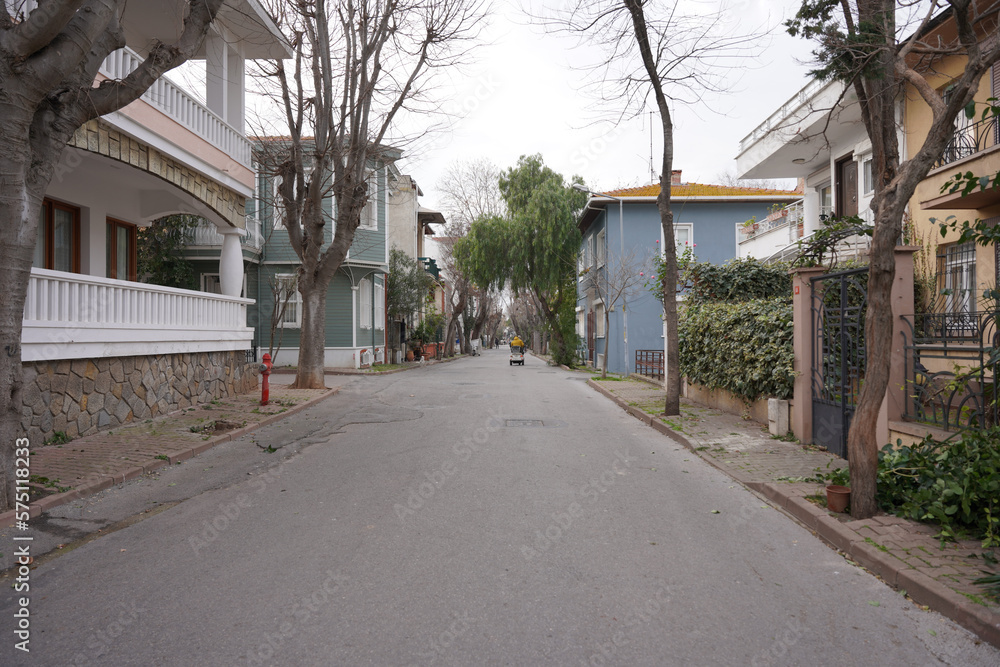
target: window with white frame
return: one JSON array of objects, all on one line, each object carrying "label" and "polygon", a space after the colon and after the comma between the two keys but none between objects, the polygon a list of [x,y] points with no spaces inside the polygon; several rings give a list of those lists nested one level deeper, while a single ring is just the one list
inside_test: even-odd
[{"label": "window with white frame", "polygon": [[359,322],[362,329],[372,329],[372,284],[370,280],[366,278],[360,281],[359,286]]},{"label": "window with white frame", "polygon": [[374,326],[376,330],[383,330],[385,319],[385,301],[384,284],[381,282],[376,282],[374,288],[374,308],[375,312],[374,317]]},{"label": "window with white frame", "polygon": [[378,219],[378,199],[379,197],[377,172],[372,171],[367,174],[367,187],[368,201],[362,210],[359,228],[371,230],[377,229]]},{"label": "window with white frame", "polygon": [[297,274],[277,274],[275,277],[277,286],[276,295],[278,307],[277,312],[278,323],[280,327],[296,328],[301,327],[302,307],[301,295],[297,289]]},{"label": "window with white frame", "polygon": [[595,313],[595,319],[596,337],[602,338],[606,336],[605,327],[605,309],[604,304],[599,302],[595,307],[594,311]]},{"label": "window with white frame", "polygon": [[[679,256],[687,246],[694,247],[693,228],[693,223],[674,223],[674,230],[676,251]],[[661,238],[661,246],[663,241],[663,233],[661,228],[660,234]]]},{"label": "window with white frame", "polygon": [[597,235],[595,253],[596,251],[597,259],[596,265],[600,267],[604,266],[606,258],[605,256],[606,234],[606,230],[602,229]]}]

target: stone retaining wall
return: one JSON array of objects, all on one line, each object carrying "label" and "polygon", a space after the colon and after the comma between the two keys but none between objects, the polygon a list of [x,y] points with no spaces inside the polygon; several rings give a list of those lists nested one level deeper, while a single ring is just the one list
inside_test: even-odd
[{"label": "stone retaining wall", "polygon": [[34,444],[50,439],[59,431],[72,438],[119,426],[134,420],[151,418],[179,409],[221,398],[248,392],[256,388],[258,381],[255,364],[247,364],[245,351],[217,351],[213,352],[36,362],[25,363],[22,417],[22,428]]}]

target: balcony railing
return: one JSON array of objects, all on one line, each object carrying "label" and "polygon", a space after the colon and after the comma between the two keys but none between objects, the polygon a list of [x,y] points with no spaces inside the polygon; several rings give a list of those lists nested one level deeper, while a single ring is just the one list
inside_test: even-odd
[{"label": "balcony railing", "polygon": [[[239,132],[178,86],[165,77],[159,77],[141,98],[169,117],[221,150],[244,166],[251,167],[251,143]],[[126,48],[114,52],[105,60],[100,69],[100,73],[112,79],[123,79],[138,67],[143,58],[133,51]]]},{"label": "balcony railing", "polygon": [[744,227],[741,231],[743,237],[741,243],[754,239],[774,230],[787,228],[787,242],[794,242],[802,236],[803,210],[802,202],[797,202],[767,216],[764,220],[749,227]]},{"label": "balcony railing", "polygon": [[996,115],[956,130],[941,156],[933,167],[940,167],[969,157],[1000,143],[1000,126]]},{"label": "balcony railing", "polygon": [[[193,246],[204,246],[221,247],[223,243],[223,236],[215,225],[207,221],[202,221],[197,227],[187,230],[185,234],[186,244]],[[259,250],[263,244],[260,221],[252,217],[246,217],[246,224],[247,235],[241,238],[241,244],[245,247]]]},{"label": "balcony railing", "polygon": [[774,129],[780,127],[782,122],[791,116],[791,114],[804,105],[829,83],[819,79],[813,79],[804,87],[771,115],[740,142],[740,153],[744,152],[754,143],[762,138]]},{"label": "balcony railing", "polygon": [[252,300],[127,281],[32,268],[24,310],[22,344],[22,356],[25,361],[70,359],[249,349],[254,330],[247,327],[247,307]]}]

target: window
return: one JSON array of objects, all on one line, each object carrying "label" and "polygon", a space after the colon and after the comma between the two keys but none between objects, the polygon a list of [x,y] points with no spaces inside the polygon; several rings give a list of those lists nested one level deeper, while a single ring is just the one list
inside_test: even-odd
[{"label": "window", "polygon": [[[200,277],[201,291],[214,294],[222,295],[220,274],[216,273],[203,273]],[[247,275],[244,273],[241,297],[245,297],[247,293]],[[297,290],[295,295],[298,295]]]},{"label": "window", "polygon": [[605,337],[605,308],[603,303],[597,303],[594,310],[595,314],[595,322],[596,336],[600,338]]},{"label": "window", "polygon": [[362,211],[359,228],[373,230],[377,229],[378,223],[378,195],[379,197],[377,172],[371,171],[368,175],[367,194],[368,192],[368,201]]},{"label": "window", "polygon": [[[687,246],[694,247],[693,230],[693,223],[675,223],[674,228],[676,251],[679,256]],[[663,239],[662,228],[660,232],[661,246]]]},{"label": "window", "polygon": [[819,188],[818,187],[820,211],[820,220],[825,221],[829,219],[833,213],[832,185],[828,184]]},{"label": "window", "polygon": [[376,330],[383,330],[385,319],[385,301],[384,284],[381,282],[376,282],[374,296],[375,306],[374,325]]},{"label": "window", "polygon": [[949,318],[948,328],[963,329],[969,327],[974,330],[976,325],[967,315],[975,311],[976,261],[975,263],[976,249],[973,241],[961,244],[953,244],[947,247],[938,255],[939,269],[939,283],[945,298],[945,312],[956,317]]},{"label": "window", "polygon": [[871,194],[874,190],[873,158],[868,157],[863,159],[863,194],[867,195]]},{"label": "window", "polygon": [[107,223],[106,235],[107,245],[107,277],[114,279],[136,281],[136,229],[135,225],[108,218]]},{"label": "window", "polygon": [[362,329],[372,329],[372,285],[369,279],[365,278],[360,281],[359,288],[359,322]]},{"label": "window", "polygon": [[283,328],[301,328],[302,303],[301,295],[297,289],[297,274],[276,274],[277,296],[277,310],[276,314],[279,325]]},{"label": "window", "polygon": [[606,230],[602,230],[597,234],[596,244],[597,266],[600,267],[604,266],[606,258],[605,257],[605,250]]},{"label": "window", "polygon": [[38,235],[33,266],[40,268],[76,273],[80,273],[80,209],[46,199],[43,203],[40,218]]}]

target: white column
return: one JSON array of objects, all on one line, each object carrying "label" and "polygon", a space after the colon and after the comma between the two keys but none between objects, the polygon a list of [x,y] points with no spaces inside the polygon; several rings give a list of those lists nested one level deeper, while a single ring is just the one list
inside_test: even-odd
[{"label": "white column", "polygon": [[206,58],[206,106],[220,118],[227,119],[228,115],[229,69],[227,60],[230,54],[230,50],[224,37],[214,29],[210,30],[205,40]]},{"label": "white column", "polygon": [[235,228],[218,229],[223,238],[223,242],[219,265],[220,283],[221,290],[223,295],[234,297],[239,297],[242,291],[244,272],[243,258],[240,240],[243,231]]},{"label": "white column", "polygon": [[807,235],[819,229],[820,225],[819,217],[820,213],[820,198],[816,188],[811,188],[807,186],[805,189],[803,203],[803,211],[804,225],[803,234]]},{"label": "white column", "polygon": [[222,117],[226,122],[242,134],[245,133],[245,60],[236,49],[227,46],[228,54],[226,61],[228,74],[227,83],[226,115]]}]

